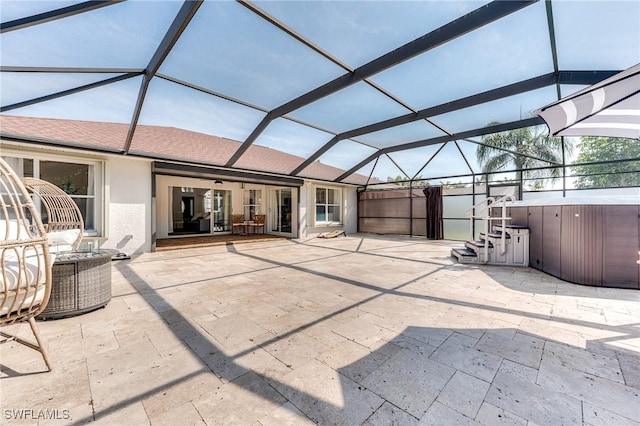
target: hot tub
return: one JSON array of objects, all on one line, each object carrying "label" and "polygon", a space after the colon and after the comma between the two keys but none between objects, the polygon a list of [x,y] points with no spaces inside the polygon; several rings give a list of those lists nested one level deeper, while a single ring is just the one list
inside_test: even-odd
[{"label": "hot tub", "polygon": [[640,289],[640,198],[632,197],[587,197],[579,198],[539,199],[508,203],[508,214],[512,219],[512,224],[528,226],[530,233],[529,262],[530,266],[572,283],[594,286]]}]

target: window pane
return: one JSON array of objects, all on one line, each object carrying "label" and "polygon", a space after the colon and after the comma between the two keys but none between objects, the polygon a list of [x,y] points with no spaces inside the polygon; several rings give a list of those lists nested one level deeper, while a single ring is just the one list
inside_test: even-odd
[{"label": "window pane", "polygon": [[340,222],[340,207],[338,206],[328,206],[327,209],[327,221],[330,222]]},{"label": "window pane", "polygon": [[325,206],[316,205],[316,222],[323,222],[327,219],[326,218]]},{"label": "window pane", "polygon": [[204,212],[208,212],[207,213],[211,212],[211,190],[209,190],[204,193],[203,200]]},{"label": "window pane", "polygon": [[330,204],[336,204],[336,199],[339,198],[335,195],[337,191],[333,189],[328,189],[327,192],[328,197],[327,198],[327,203]]},{"label": "window pane", "polygon": [[243,209],[243,213],[245,220],[254,220],[256,214],[259,214],[258,209],[256,206],[250,205],[252,206],[245,206]]},{"label": "window pane", "polygon": [[260,214],[261,209],[262,197],[262,190],[255,190],[243,190],[243,212],[245,219],[249,220],[253,220],[256,214]]},{"label": "window pane", "polygon": [[80,198],[72,197],[76,203],[79,207],[82,214],[85,225],[85,230],[96,230],[94,219],[95,215],[95,200],[91,198],[90,199],[84,198]]},{"label": "window pane", "polygon": [[317,188],[316,191],[316,204],[325,204],[326,202],[326,190],[323,188]]},{"label": "window pane", "polygon": [[26,159],[15,157],[2,156],[2,159],[6,161],[13,170],[21,177],[33,177],[33,159]]},{"label": "window pane", "polygon": [[23,177],[34,177],[34,160],[32,159],[23,159]]},{"label": "window pane", "polygon": [[89,190],[94,185],[89,185],[89,173],[90,165],[82,164],[65,163],[52,161],[40,161],[40,179],[47,181],[59,187],[70,195],[94,195]]},{"label": "window pane", "polygon": [[260,205],[262,202],[262,190],[249,190],[250,194],[249,195],[249,203],[247,204],[251,204]]}]

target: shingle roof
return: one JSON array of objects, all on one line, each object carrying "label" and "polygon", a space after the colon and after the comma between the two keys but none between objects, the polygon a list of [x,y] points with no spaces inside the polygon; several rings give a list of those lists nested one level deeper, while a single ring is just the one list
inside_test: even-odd
[{"label": "shingle roof", "polygon": [[[0,132],[3,137],[19,137],[25,140],[44,140],[66,146],[93,149],[97,151],[108,151],[123,152],[129,124],[0,115]],[[224,166],[242,142],[173,127],[138,125],[133,138],[129,154],[161,159],[170,159],[201,164]],[[236,164],[235,168],[287,175],[305,160],[303,158],[270,148],[252,145]],[[299,174],[303,177],[325,180],[333,180],[345,171],[316,161]],[[343,182],[362,185],[366,184],[367,177],[354,174]]]}]

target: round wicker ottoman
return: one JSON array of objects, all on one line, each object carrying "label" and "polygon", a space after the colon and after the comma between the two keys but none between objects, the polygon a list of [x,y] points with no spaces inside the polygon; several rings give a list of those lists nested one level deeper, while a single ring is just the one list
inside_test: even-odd
[{"label": "round wicker ottoman", "polygon": [[71,252],[56,255],[55,261],[52,268],[52,287],[50,299],[45,309],[37,318],[46,320],[78,315],[103,307],[111,300],[111,258],[118,251],[114,250],[98,250],[91,252]]}]

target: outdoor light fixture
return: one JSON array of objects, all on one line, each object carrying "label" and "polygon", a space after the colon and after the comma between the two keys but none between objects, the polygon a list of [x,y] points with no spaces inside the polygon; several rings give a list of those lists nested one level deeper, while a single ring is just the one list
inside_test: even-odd
[{"label": "outdoor light fixture", "polygon": [[222,180],[218,179],[216,179],[214,183],[217,184],[222,184],[223,182]]}]

